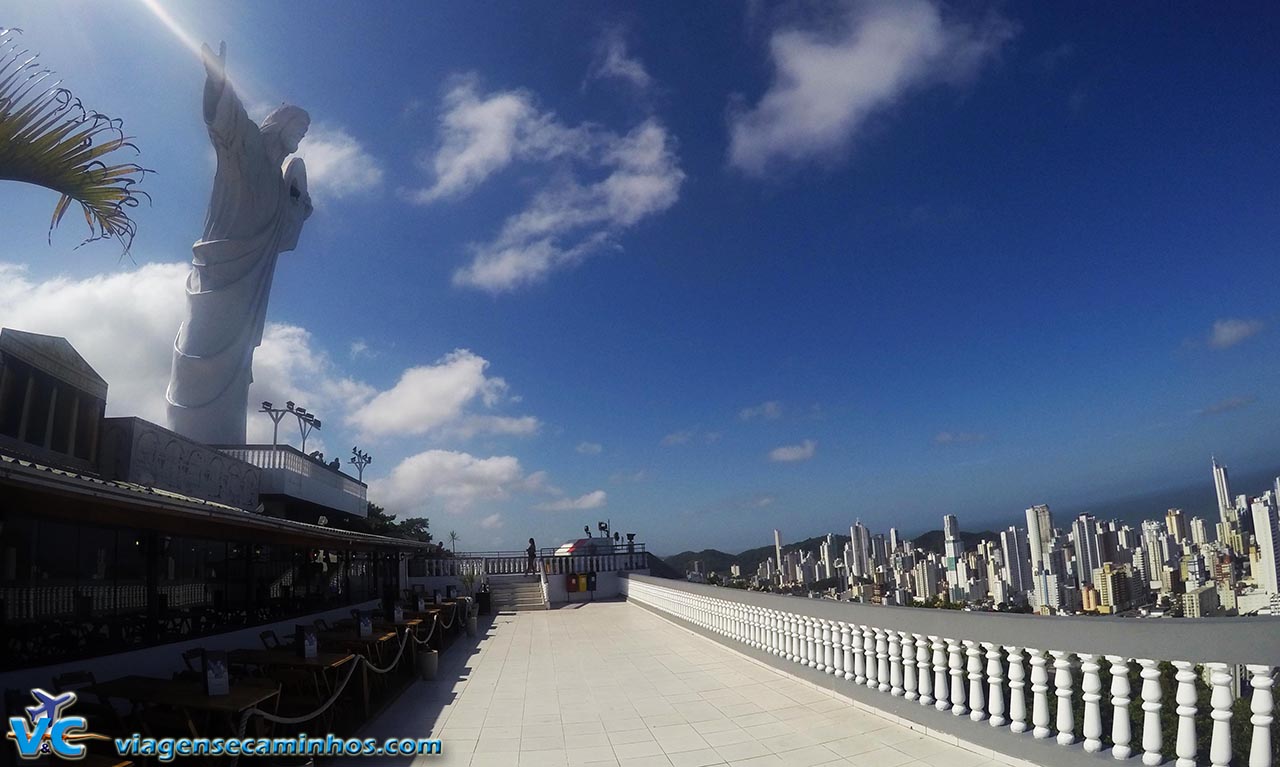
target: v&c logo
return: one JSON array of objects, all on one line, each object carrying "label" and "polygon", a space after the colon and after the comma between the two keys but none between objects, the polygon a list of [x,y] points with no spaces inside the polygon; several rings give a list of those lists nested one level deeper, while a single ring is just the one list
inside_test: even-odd
[{"label": "v&c logo", "polygon": [[7,738],[16,742],[20,759],[31,760],[52,754],[64,759],[72,760],[84,758],[87,748],[76,741],[93,739],[110,739],[105,736],[86,732],[88,722],[84,717],[63,716],[63,711],[76,701],[76,693],[70,692],[54,695],[40,689],[33,689],[32,694],[38,704],[24,708],[31,725],[21,716],[10,717]]}]

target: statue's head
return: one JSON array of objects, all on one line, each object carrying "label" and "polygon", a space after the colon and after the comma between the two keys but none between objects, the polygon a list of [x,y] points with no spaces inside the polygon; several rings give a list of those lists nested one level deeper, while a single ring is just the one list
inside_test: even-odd
[{"label": "statue's head", "polygon": [[305,135],[310,125],[310,118],[308,113],[300,107],[284,104],[274,110],[265,118],[260,127],[261,134],[269,141],[277,140],[284,151],[284,156],[297,151],[300,142]]}]

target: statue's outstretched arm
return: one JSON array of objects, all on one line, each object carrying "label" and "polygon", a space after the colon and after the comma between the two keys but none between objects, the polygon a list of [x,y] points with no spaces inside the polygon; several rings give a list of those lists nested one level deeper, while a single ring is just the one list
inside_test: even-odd
[{"label": "statue's outstretched arm", "polygon": [[249,126],[257,127],[248,117],[243,105],[226,75],[226,45],[223,41],[219,47],[219,51],[216,55],[207,44],[202,44],[202,58],[207,74],[204,95],[204,118],[210,129],[230,140],[238,133]]}]

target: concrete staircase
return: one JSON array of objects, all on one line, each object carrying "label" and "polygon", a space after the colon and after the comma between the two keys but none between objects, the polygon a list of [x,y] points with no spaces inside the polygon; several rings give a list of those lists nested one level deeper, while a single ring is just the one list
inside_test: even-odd
[{"label": "concrete staircase", "polygon": [[510,611],[545,610],[549,608],[545,602],[539,575],[492,575],[487,578],[492,595],[492,605],[495,612]]}]

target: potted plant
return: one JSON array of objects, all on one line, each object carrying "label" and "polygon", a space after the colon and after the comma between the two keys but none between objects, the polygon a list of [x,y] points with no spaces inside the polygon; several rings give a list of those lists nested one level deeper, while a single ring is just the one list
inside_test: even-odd
[{"label": "potted plant", "polygon": [[461,574],[460,578],[466,598],[464,603],[466,608],[465,619],[466,619],[465,628],[468,636],[475,636],[477,632],[477,607],[474,592],[479,576],[474,570],[469,569]]}]

